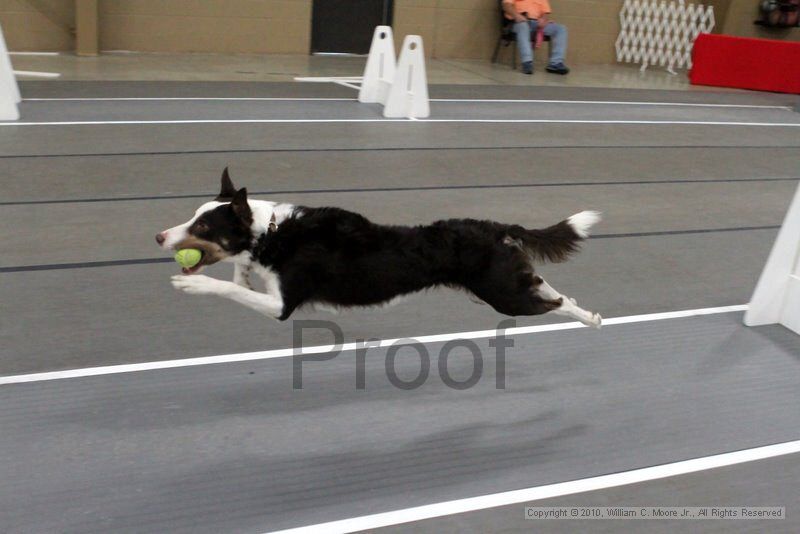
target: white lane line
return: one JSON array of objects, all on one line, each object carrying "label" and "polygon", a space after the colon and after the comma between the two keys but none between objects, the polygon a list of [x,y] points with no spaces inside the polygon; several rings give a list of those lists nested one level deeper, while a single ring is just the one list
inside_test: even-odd
[{"label": "white lane line", "polygon": [[532,103],[555,104],[597,105],[638,106],[647,106],[688,107],[729,108],[756,109],[769,109],[792,110],[792,106],[764,105],[724,104],[702,103],[662,102],[618,101],[565,100],[529,99],[430,99],[431,101],[440,102],[469,103]]},{"label": "white lane line", "polygon": [[[800,453],[800,440],[725,453],[623,472],[487,495],[432,504],[411,508],[273,532],[270,534],[321,534],[348,533],[480,510],[611,488],[672,477],[786,455]],[[517,512],[522,518],[522,509]]]},{"label": "white lane line", "polygon": [[355,83],[359,83],[357,82],[344,80],[337,80],[333,83],[335,83],[339,85],[360,91],[360,87],[359,85],[355,85]]},{"label": "white lane line", "polygon": [[8,55],[11,56],[59,56],[62,54],[59,52],[9,52]]},{"label": "white lane line", "polygon": [[[697,107],[720,108],[763,109],[792,110],[792,106],[697,103],[665,102],[613,101],[569,100],[529,99],[468,99],[446,98],[431,98],[430,102],[451,103],[485,103],[489,104],[500,103],[560,104],[591,105],[642,106]],[[344,101],[357,102],[354,98],[283,97],[99,97],[93,98],[75,97],[73,98],[24,98],[25,102],[114,101],[299,101]],[[337,78],[337,81],[352,83],[358,81],[360,77],[352,78]],[[346,85],[357,90],[359,87],[352,85]]]},{"label": "white lane line", "polygon": [[121,101],[340,101],[357,102],[357,99],[352,98],[314,97],[303,98],[285,97],[114,97],[80,98],[23,98],[23,102],[69,102],[73,101],[80,102],[110,101],[114,102]]},{"label": "white lane line", "polygon": [[301,82],[324,83],[335,83],[342,80],[352,82],[363,82],[363,76],[338,76],[336,77],[295,77],[293,81]]},{"label": "white lane line", "polygon": [[[300,351],[290,348],[173,360],[84,368],[18,375],[0,376],[0,385],[36,382],[164,369],[290,357],[299,354],[317,354],[330,352],[336,349],[333,345],[305,347]],[[746,311],[747,305],[728,306],[676,311],[603,319],[604,326],[647,322]],[[423,343],[443,342],[462,339],[481,339],[495,337],[498,331],[492,329],[477,331],[429,335],[413,338],[416,342]],[[588,328],[579,322],[570,322],[511,328],[503,332],[508,336]],[[388,347],[398,342],[409,342],[407,337],[370,342],[370,348]],[[345,343],[341,348],[342,352],[361,348],[355,343]]]},{"label": "white lane line", "polygon": [[42,52],[20,51],[9,51],[8,53],[9,55],[28,56],[58,56],[61,54],[58,52]]},{"label": "white lane line", "polygon": [[800,123],[748,122],[718,121],[669,121],[647,120],[579,120],[557,119],[419,119],[415,121],[409,121],[405,119],[376,119],[202,119],[180,120],[130,120],[108,121],[57,121],[35,122],[0,122],[0,127],[47,126],[121,125],[166,125],[173,124],[177,125],[198,124],[275,124],[298,123],[439,123],[493,123],[546,124],[607,124],[630,125],[692,125],[717,126],[785,127],[800,127]]},{"label": "white lane line", "polygon": [[18,76],[23,76],[43,78],[58,78],[62,75],[60,73],[48,72],[35,71],[19,70],[14,70],[13,73]]}]

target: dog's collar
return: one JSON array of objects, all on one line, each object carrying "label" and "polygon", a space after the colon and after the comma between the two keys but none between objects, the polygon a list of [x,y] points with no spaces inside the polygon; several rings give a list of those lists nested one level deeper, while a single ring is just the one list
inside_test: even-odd
[{"label": "dog's collar", "polygon": [[275,213],[272,213],[269,220],[266,231],[254,237],[252,250],[251,253],[251,259],[255,259],[259,257],[267,245],[268,237],[277,232],[278,228],[277,219]]}]

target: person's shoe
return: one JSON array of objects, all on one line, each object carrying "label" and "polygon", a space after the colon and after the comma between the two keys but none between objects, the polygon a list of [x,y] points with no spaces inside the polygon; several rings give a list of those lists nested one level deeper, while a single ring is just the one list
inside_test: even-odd
[{"label": "person's shoe", "polygon": [[562,62],[559,63],[551,64],[546,67],[547,72],[561,75],[565,75],[569,73],[570,69]]},{"label": "person's shoe", "polygon": [[534,70],[533,66],[533,62],[523,62],[522,65],[522,72],[527,75],[532,75]]}]

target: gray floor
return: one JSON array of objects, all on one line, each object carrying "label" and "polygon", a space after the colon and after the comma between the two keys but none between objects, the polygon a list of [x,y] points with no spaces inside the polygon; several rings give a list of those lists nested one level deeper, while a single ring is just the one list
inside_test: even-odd
[{"label": "gray floor", "polygon": [[[292,343],[291,324],[270,322],[230,303],[173,293],[168,281],[177,268],[154,247],[153,234],[184,220],[215,190],[221,169],[229,164],[235,182],[264,197],[311,205],[332,204],[360,211],[378,221],[409,224],[449,217],[481,217],[540,227],[587,207],[606,213],[596,235],[572,262],[541,269],[554,286],[607,317],[746,303],[799,179],[800,127],[469,123],[402,123],[311,123],[164,125],[0,126],[0,156],[5,191],[0,200],[0,375],[194,357],[287,347]],[[712,317],[520,337],[509,359],[507,391],[495,391],[491,374],[470,391],[450,391],[435,377],[414,393],[393,389],[386,381],[379,351],[367,360],[367,391],[355,391],[352,355],[344,355],[309,372],[305,391],[291,390],[291,361],[279,360],[1,386],[0,470],[0,530],[14,532],[200,531],[255,532],[295,526],[605,473],[798,438],[796,416],[800,339],[779,328],[744,329],[737,313]],[[23,103],[23,121],[262,117],[380,117],[379,109],[345,102],[30,102]],[[457,293],[435,290],[383,311],[358,311],[336,317],[304,311],[295,318],[336,319],[347,339],[403,337],[491,328],[503,318]],[[604,105],[434,103],[434,117],[671,120],[800,123],[800,115],[782,109],[625,107]],[[25,98],[150,97],[156,96],[353,98],[352,90],[335,86],[283,84],[30,82],[22,85]],[[432,85],[431,97],[608,100],[786,106],[784,95]],[[396,529],[485,531],[576,528],[568,524],[545,526],[516,521],[518,509],[501,509]],[[652,485],[654,499],[687,484],[685,505],[725,484],[746,489],[754,465]],[[779,467],[757,471],[761,483],[789,508],[800,496]],[[519,318],[519,325],[559,322],[557,317]],[[624,487],[595,501],[625,500]],[[328,343],[324,332],[307,335],[310,344]],[[800,528],[792,512],[778,528]],[[229,276],[223,266],[210,274]]]},{"label": "gray floor", "polygon": [[423,534],[459,534],[465,532],[489,532],[500,533],[523,532],[550,533],[579,532],[610,533],[628,532],[657,533],[689,532],[724,533],[796,533],[798,529],[798,518],[790,516],[782,520],[725,520],[707,521],[667,520],[663,519],[639,521],[625,520],[524,520],[525,506],[546,507],[642,507],[727,506],[734,507],[751,505],[786,507],[788,511],[795,509],[797,480],[800,475],[800,454],[787,456],[722,468],[709,472],[704,472],[570,496],[440,518],[376,530],[382,534],[413,532]]},{"label": "gray floor", "polygon": [[[355,353],[305,365],[302,390],[293,390],[291,358],[5,386],[0,391],[2,433],[0,448],[15,459],[0,468],[0,505],[9,531],[124,532],[225,532],[276,529],[603,474],[795,439],[800,415],[794,408],[799,402],[800,337],[777,325],[753,331],[742,327],[740,313],[720,316],[608,327],[603,333],[585,330],[517,337],[507,356],[505,389],[497,390],[495,353],[485,340],[476,341],[484,360],[484,374],[475,387],[462,391],[446,388],[434,371],[429,381],[411,392],[393,387],[385,376],[385,350],[373,349],[366,361],[364,390],[355,390]],[[462,380],[471,374],[472,358],[456,352],[449,360],[450,375]],[[408,381],[419,371],[418,358],[398,358],[397,375]],[[427,347],[435,362],[443,344],[434,342]]]}]

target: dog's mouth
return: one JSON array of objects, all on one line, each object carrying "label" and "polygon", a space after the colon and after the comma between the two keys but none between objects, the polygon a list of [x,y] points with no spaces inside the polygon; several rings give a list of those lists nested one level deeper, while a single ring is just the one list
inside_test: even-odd
[{"label": "dog's mouth", "polygon": [[201,257],[198,263],[191,267],[181,267],[182,273],[187,275],[196,274],[203,270],[207,266],[218,262],[221,258],[212,251],[209,251],[199,246],[194,246],[201,252]]},{"label": "dog's mouth", "polygon": [[224,259],[227,255],[220,245],[215,243],[191,237],[182,241],[174,246],[173,250],[191,249],[195,249],[199,251],[201,255],[200,259],[193,267],[181,267],[182,273],[187,275],[196,274],[202,270],[207,266],[214,264]]},{"label": "dog's mouth", "polygon": [[201,259],[197,264],[192,267],[181,267],[182,273],[186,275],[195,274],[201,271],[205,266],[204,260],[206,256],[205,252],[201,251]]}]

